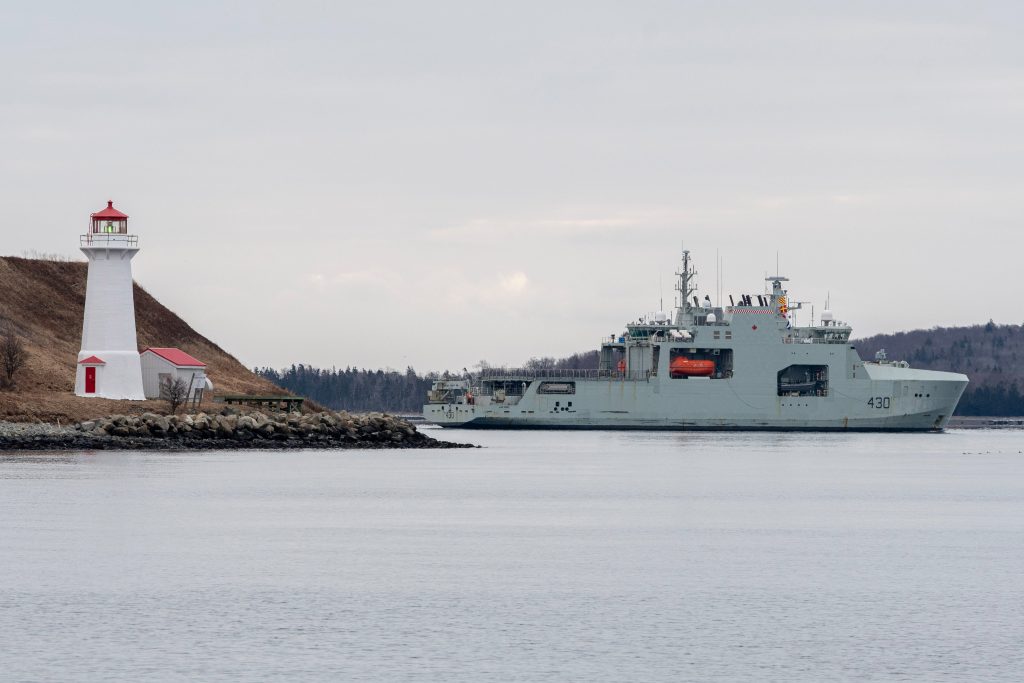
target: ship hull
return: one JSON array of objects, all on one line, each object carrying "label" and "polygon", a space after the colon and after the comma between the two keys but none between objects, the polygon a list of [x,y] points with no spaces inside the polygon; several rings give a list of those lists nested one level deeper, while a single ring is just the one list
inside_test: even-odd
[{"label": "ship hull", "polygon": [[645,430],[768,431],[941,431],[946,425],[968,383],[966,375],[863,364],[860,378],[833,381],[826,396],[778,396],[774,383],[765,382],[761,390],[752,389],[750,382],[725,379],[692,378],[685,380],[650,378],[642,381],[622,380],[575,380],[573,395],[540,395],[528,389],[514,404],[425,404],[424,418],[441,426],[480,429]]},{"label": "ship hull", "polygon": [[668,423],[649,421],[629,421],[545,422],[540,420],[487,418],[478,418],[462,423],[435,423],[447,428],[479,429],[484,430],[526,430],[667,431],[749,431],[782,432],[796,431],[807,432],[942,432],[947,421],[936,422],[935,418],[923,416],[916,418],[876,421],[832,423],[811,422],[759,423],[727,423],[688,422]]}]

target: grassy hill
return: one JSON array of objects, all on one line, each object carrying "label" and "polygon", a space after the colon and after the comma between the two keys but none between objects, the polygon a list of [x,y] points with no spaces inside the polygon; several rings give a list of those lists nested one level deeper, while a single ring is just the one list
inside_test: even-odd
[{"label": "grassy hill", "polygon": [[[0,392],[0,420],[21,420],[68,421],[115,413],[135,413],[164,407],[160,402],[136,402],[74,397],[73,393],[76,362],[81,340],[87,269],[87,263],[8,257],[0,257],[0,322],[11,322],[24,341],[29,353],[27,364],[17,379],[17,390]],[[205,338],[135,283],[134,293],[139,350],[152,346],[178,347],[205,362],[216,393],[281,393],[281,389],[262,377],[258,377],[215,343]]]}]

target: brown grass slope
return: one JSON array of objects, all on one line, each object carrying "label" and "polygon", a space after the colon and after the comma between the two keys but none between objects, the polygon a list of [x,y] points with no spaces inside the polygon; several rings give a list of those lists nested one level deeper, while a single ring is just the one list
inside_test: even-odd
[{"label": "brown grass slope", "polygon": [[[69,421],[115,413],[134,413],[163,408],[162,402],[137,402],[79,398],[73,395],[75,369],[81,338],[86,284],[87,264],[83,262],[64,262],[0,256],[0,321],[10,321],[22,337],[29,352],[28,362],[17,379],[17,390],[0,392],[0,419],[19,420]],[[254,374],[219,346],[201,335],[135,283],[134,293],[139,350],[151,346],[178,347],[206,363],[217,394],[227,393],[276,394],[286,393],[268,381]]]}]

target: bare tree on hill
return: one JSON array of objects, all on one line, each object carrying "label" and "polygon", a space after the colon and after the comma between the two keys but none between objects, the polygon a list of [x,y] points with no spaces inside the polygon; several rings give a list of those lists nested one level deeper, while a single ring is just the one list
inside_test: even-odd
[{"label": "bare tree on hill", "polygon": [[178,409],[186,400],[188,393],[188,385],[180,378],[166,378],[161,382],[160,391],[160,397],[169,404],[169,410],[171,414],[176,414]]},{"label": "bare tree on hill", "polygon": [[6,323],[0,331],[0,365],[4,373],[2,385],[6,388],[14,388],[16,375],[25,365],[28,354],[20,337],[12,324]]}]

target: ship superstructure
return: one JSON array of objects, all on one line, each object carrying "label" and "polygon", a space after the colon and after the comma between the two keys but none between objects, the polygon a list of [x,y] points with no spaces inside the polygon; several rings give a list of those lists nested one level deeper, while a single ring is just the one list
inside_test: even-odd
[{"label": "ship superstructure", "polygon": [[875,430],[933,431],[944,429],[969,381],[964,374],[913,369],[904,361],[889,361],[882,352],[872,361],[863,361],[850,341],[851,328],[825,309],[816,325],[793,326],[791,313],[802,305],[789,300],[783,275],[767,276],[765,294],[730,296],[730,306],[718,306],[698,298],[689,251],[683,251],[681,268],[676,274],[677,305],[672,317],[662,311],[627,324],[624,332],[601,340],[597,370],[533,370],[485,369],[473,376],[435,381],[424,407],[424,418],[444,426],[476,428],[729,429]]}]

